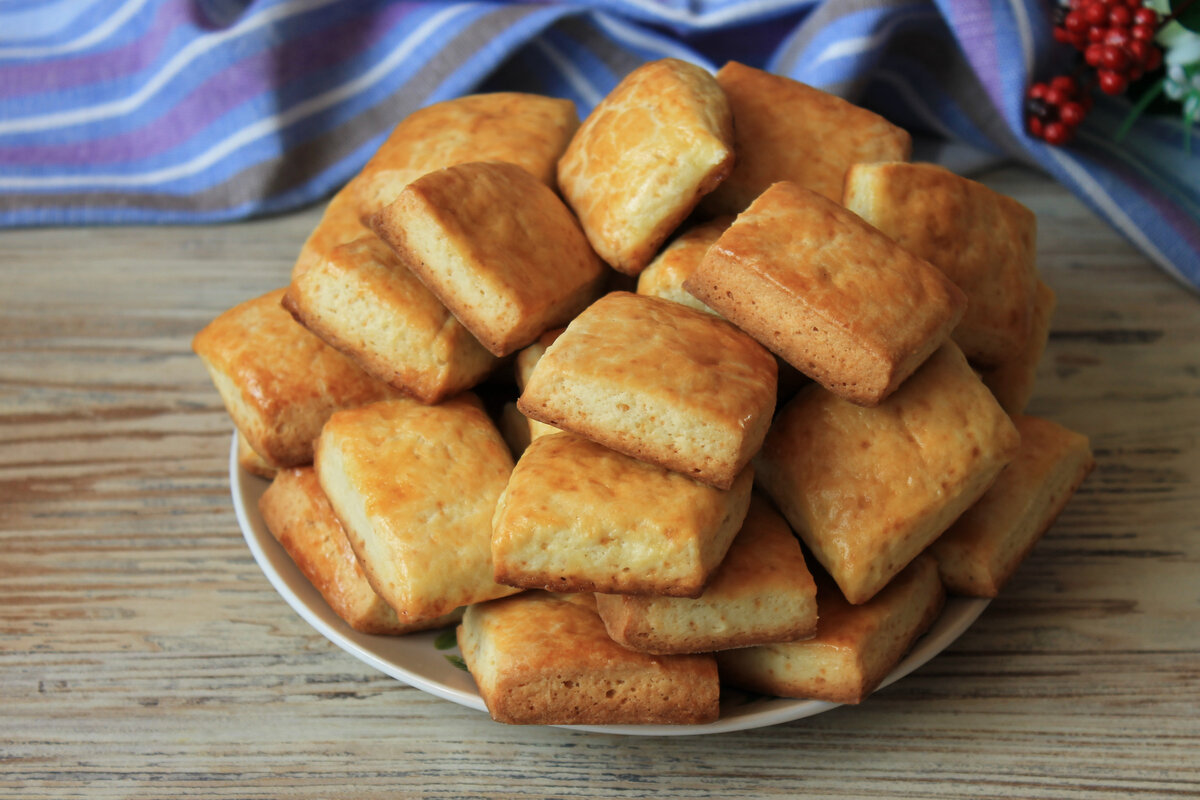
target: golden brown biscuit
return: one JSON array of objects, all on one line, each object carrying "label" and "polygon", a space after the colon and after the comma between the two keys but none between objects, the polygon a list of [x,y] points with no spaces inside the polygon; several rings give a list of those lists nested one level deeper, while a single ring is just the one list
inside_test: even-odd
[{"label": "golden brown biscuit", "polygon": [[496,581],[508,585],[557,591],[699,596],[712,573],[720,563],[746,515],[753,478],[752,469],[743,470],[729,492],[715,489],[668,470],[621,455],[589,440],[564,432],[534,439],[519,460],[494,513],[491,543]]},{"label": "golden brown biscuit", "polygon": [[1087,438],[1045,419],[1023,416],[1014,419],[1021,438],[1021,445],[1016,457],[1002,472],[990,489],[949,528],[931,547],[945,584],[950,591],[971,596],[995,597],[1042,535],[1052,524],[1095,464]]},{"label": "golden brown biscuit", "polygon": [[786,180],[816,192],[833,201],[841,203],[844,176],[850,165],[861,162],[906,161],[911,155],[911,138],[907,132],[872,112],[787,77],[772,74],[730,61],[715,76],[728,97],[735,123],[735,163],[733,173],[702,203],[705,212],[738,214],[773,183]]},{"label": "golden brown biscuit", "polygon": [[363,633],[397,635],[447,626],[458,622],[463,614],[461,609],[436,618],[407,622],[401,621],[392,608],[372,589],[344,532],[320,486],[313,467],[283,469],[260,498],[258,505],[266,525],[305,576],[321,594],[333,611],[353,628]]},{"label": "golden brown biscuit", "polygon": [[844,205],[900,244],[904,248],[940,268],[968,297],[967,310],[951,336],[971,361],[989,365],[1001,363],[1023,348],[1029,335],[1037,278],[1035,264],[1036,217],[1023,204],[933,164],[884,163],[855,165],[847,172]]},{"label": "golden brown biscuit", "polygon": [[1047,285],[1039,280],[1035,296],[1030,334],[1022,348],[999,365],[982,371],[982,379],[1009,415],[1019,414],[1024,411],[1033,394],[1038,365],[1045,351],[1049,336],[1051,320],[1056,303],[1055,292]]},{"label": "golden brown biscuit", "polygon": [[715,79],[704,69],[676,59],[665,59],[645,64],[627,75],[584,121],[558,164],[559,188],[578,217],[595,251],[622,274],[637,275],[650,261],[663,242],[704,196],[727,176],[733,164],[733,130],[728,103]]},{"label": "golden brown biscuit", "polygon": [[493,720],[513,724],[700,724],[718,719],[719,684],[715,660],[711,655],[654,656],[631,651],[610,640],[596,611],[592,595],[554,595],[537,591],[469,607],[458,630],[458,643]]},{"label": "golden brown biscuit", "polygon": [[777,366],[769,353],[753,340],[723,320],[667,300],[626,293],[612,293],[600,299],[575,319],[541,358],[517,404],[527,416],[586,437],[626,455],[670,469],[726,490],[760,446],[774,410]]},{"label": "golden brown biscuit", "polygon": [[372,217],[371,226],[401,259],[483,345],[496,356],[504,356],[530,343],[546,330],[567,323],[597,296],[605,271],[571,213],[554,192],[519,166],[498,162],[470,162],[429,173],[409,184],[392,203]]},{"label": "golden brown biscuit", "polygon": [[295,317],[318,336],[354,358],[367,372],[429,404],[474,386],[493,369],[497,361],[373,233],[353,241],[336,247],[325,257],[297,266],[283,303]]},{"label": "golden brown biscuit", "polygon": [[251,447],[246,436],[239,431],[237,437],[237,443],[238,463],[240,468],[254,475],[273,480],[280,468],[268,461]]},{"label": "golden brown biscuit", "polygon": [[720,236],[733,220],[731,216],[723,216],[693,228],[678,237],[657,256],[638,277],[636,293],[664,298],[708,313],[717,314],[714,310],[695,298],[683,288],[684,280],[696,270],[708,249]]},{"label": "golden brown biscuit", "polygon": [[802,391],[778,416],[755,463],[760,483],[852,603],[865,603],[985,492],[1002,468],[1015,456],[1020,440],[1016,429],[953,343],[947,343],[891,397],[873,409],[853,405],[815,386]]},{"label": "golden brown biscuit", "polygon": [[371,235],[371,231],[360,218],[355,190],[356,182],[352,180],[333,196],[317,225],[307,238],[293,267],[293,274],[304,270],[314,261],[327,257],[335,247],[353,241],[366,235]]},{"label": "golden brown biscuit", "polygon": [[[518,353],[515,359],[515,379],[519,393],[523,391],[534,368],[546,350],[558,337],[566,329],[558,328],[542,334],[538,339]],[[528,430],[526,443],[541,436],[559,432],[559,428],[522,416],[527,422]]]},{"label": "golden brown biscuit", "polygon": [[221,314],[193,338],[192,347],[204,363],[238,430],[244,435],[252,449],[277,466],[298,466],[313,462],[313,442],[328,418],[337,409],[354,407],[399,394],[367,374],[351,360],[296,323],[280,304],[285,290],[280,289],[241,304]]},{"label": "golden brown biscuit", "polygon": [[919,636],[935,622],[944,604],[945,596],[934,561],[923,554],[892,580],[874,599],[863,605],[849,605],[833,583],[821,576],[818,580],[817,604],[820,617],[816,636],[805,641],[774,644],[720,652],[717,656],[722,680],[753,691],[788,697],[808,698],[840,703],[859,703],[869,695],[899,662]]},{"label": "golden brown biscuit", "polygon": [[710,248],[698,269],[685,281],[684,288],[835,394],[862,405],[874,405],[892,392],[945,340],[962,314],[966,303],[961,291],[931,264],[913,256],[839,205],[795,184],[781,182],[764,192]]},{"label": "golden brown biscuit", "polygon": [[475,397],[466,393],[438,406],[426,406],[409,399],[388,401],[333,415],[325,426],[317,443],[316,469],[321,484],[374,590],[406,621],[437,616],[464,605],[510,594],[515,590],[493,582],[490,545],[492,512],[514,466],[508,449]]},{"label": "golden brown biscuit", "polygon": [[596,594],[597,608],[610,636],[621,645],[643,652],[666,654],[709,652],[766,643],[804,639],[814,634],[817,624],[816,588],[797,540],[783,518],[764,500],[754,496],[740,531],[701,596],[695,599],[667,597]]},{"label": "golden brown biscuit", "polygon": [[572,101],[538,95],[508,92],[467,96],[435,104],[414,112],[399,123],[354,181],[355,206],[364,222],[395,199],[409,182],[429,172],[465,162],[491,160],[516,164],[550,187],[554,189],[556,163],[580,123]]},{"label": "golden brown biscuit", "polygon": [[502,436],[514,458],[519,458],[531,441],[530,427],[531,423],[517,408],[515,402],[508,402],[503,405],[497,425]]}]

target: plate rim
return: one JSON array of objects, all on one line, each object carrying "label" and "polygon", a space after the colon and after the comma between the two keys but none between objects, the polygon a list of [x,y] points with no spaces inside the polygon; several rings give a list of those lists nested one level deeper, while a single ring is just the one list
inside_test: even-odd
[{"label": "plate rim", "polygon": [[[486,706],[477,692],[468,692],[428,678],[385,658],[360,641],[393,638],[356,632],[339,619],[336,624],[330,624],[290,587],[284,573],[290,571],[293,582],[298,575],[306,585],[311,586],[267,529],[258,511],[257,500],[269,484],[268,480],[247,472],[238,463],[238,432],[234,429],[229,458],[230,493],[241,532],[256,563],[275,590],[302,619],[329,641],[360,661],[394,679],[439,698],[486,713]],[[723,733],[771,726],[812,716],[843,705],[827,701],[787,698],[773,698],[766,701],[772,706],[748,714],[719,719],[711,723],[684,725],[564,725],[546,726],[586,732],[640,736],[678,736]],[[907,676],[953,644],[978,618],[990,603],[990,599],[949,596],[943,610],[928,632],[922,636],[875,690],[880,690]]]}]

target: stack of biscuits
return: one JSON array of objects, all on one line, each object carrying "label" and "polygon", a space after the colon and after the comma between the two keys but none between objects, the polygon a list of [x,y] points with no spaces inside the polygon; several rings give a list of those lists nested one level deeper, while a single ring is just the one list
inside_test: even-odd
[{"label": "stack of biscuits", "polygon": [[1035,270],[1035,217],[1017,202],[933,165],[909,163],[910,136],[877,115],[800,83],[732,62],[715,74],[671,58],[635,69],[581,124],[569,101],[512,93],[466,97],[424,108],[402,121],[360,174],[336,195],[299,255],[288,286],[221,314],[194,341],[236,425],[245,469],[274,478],[259,506],[270,530],[339,615],[360,632],[393,635],[454,624],[465,661],[493,718],[508,723],[702,723],[717,719],[722,684],[782,696],[857,703],[871,692],[940,613],[946,592],[994,597],[1093,466],[1087,438],[1025,413],[1055,300]]}]

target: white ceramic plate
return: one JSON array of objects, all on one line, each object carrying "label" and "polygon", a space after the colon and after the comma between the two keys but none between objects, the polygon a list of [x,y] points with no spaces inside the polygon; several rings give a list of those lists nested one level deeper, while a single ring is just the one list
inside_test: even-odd
[{"label": "white ceramic plate", "polygon": [[[433,695],[486,713],[486,709],[469,674],[454,665],[448,657],[458,655],[457,649],[439,650],[434,644],[440,632],[415,633],[400,638],[357,633],[337,617],[270,534],[258,510],[258,498],[270,483],[243,470],[238,466],[236,432],[230,454],[230,478],[233,501],[241,530],[258,565],[285,601],[308,623],[335,644],[362,661],[396,679]],[[692,735],[733,731],[767,726],[803,718],[834,708],[837,704],[823,701],[774,698],[723,691],[720,718],[714,723],[694,725],[642,725],[564,726],[572,729],[626,735]],[[988,605],[988,600],[950,597],[941,616],[883,683],[885,687],[915,670],[955,641],[977,618]]]}]

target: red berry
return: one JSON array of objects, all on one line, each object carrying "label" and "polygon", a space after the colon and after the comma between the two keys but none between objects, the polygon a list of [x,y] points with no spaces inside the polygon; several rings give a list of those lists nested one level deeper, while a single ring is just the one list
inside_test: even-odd
[{"label": "red berry", "polygon": [[1076,33],[1071,33],[1069,41],[1074,48],[1080,51],[1084,50],[1088,44],[1087,36],[1085,32],[1078,32]]},{"label": "red berry", "polygon": [[1048,88],[1047,84],[1039,82],[1032,85],[1028,91],[1027,96],[1030,98],[1040,99],[1045,97],[1045,94]]},{"label": "red berry", "polygon": [[1129,26],[1133,20],[1133,11],[1127,6],[1123,6],[1112,7],[1108,17],[1109,21],[1112,26],[1123,27]]},{"label": "red berry", "polygon": [[1065,28],[1059,27],[1055,27],[1053,30],[1053,36],[1056,42],[1063,44],[1070,43],[1071,41],[1071,35]]},{"label": "red berry", "polygon": [[1162,51],[1158,47],[1150,46],[1146,57],[1143,61],[1143,67],[1145,71],[1150,72],[1156,70],[1162,65],[1163,57]]},{"label": "red berry", "polygon": [[1150,42],[1154,38],[1156,31],[1154,27],[1150,25],[1139,24],[1132,27],[1131,31],[1133,39]]},{"label": "red berry", "polygon": [[1104,27],[1097,26],[1088,29],[1087,36],[1088,41],[1094,43],[1102,41],[1107,31]]},{"label": "red berry", "polygon": [[1109,45],[1115,45],[1119,47],[1124,47],[1131,39],[1130,33],[1126,30],[1121,28],[1111,27],[1106,32],[1103,42]]},{"label": "red berry", "polygon": [[1121,72],[1127,69],[1130,63],[1130,55],[1125,49],[1114,45],[1108,45],[1104,47],[1101,60],[1102,67],[1114,71]]},{"label": "red berry", "polygon": [[1065,92],[1064,92],[1052,86],[1046,92],[1044,96],[1045,102],[1050,106],[1057,107],[1063,105],[1069,99]]},{"label": "red berry", "polygon": [[1119,73],[1109,70],[1098,70],[1098,85],[1102,92],[1111,95],[1118,95],[1124,92],[1127,86],[1127,81],[1125,77]]},{"label": "red berry", "polygon": [[1069,12],[1064,21],[1064,27],[1070,32],[1084,32],[1089,26],[1087,21],[1084,16],[1083,12],[1077,10]]},{"label": "red berry", "polygon": [[1137,64],[1144,64],[1149,56],[1149,52],[1152,47],[1149,43],[1141,40],[1133,40],[1127,46],[1127,50],[1133,62]]},{"label": "red berry", "polygon": [[1056,122],[1045,125],[1044,130],[1044,138],[1047,143],[1054,145],[1062,145],[1068,142],[1071,137],[1071,129],[1061,122]]},{"label": "red berry", "polygon": [[1044,125],[1041,119],[1032,116],[1029,120],[1029,128],[1032,135],[1039,138],[1042,138],[1044,131]]},{"label": "red berry", "polygon": [[1072,101],[1063,105],[1059,112],[1060,121],[1064,124],[1072,128],[1076,127],[1082,122],[1086,115],[1086,111],[1081,103]]},{"label": "red berry", "polygon": [[1133,23],[1143,25],[1157,26],[1158,22],[1158,14],[1152,9],[1144,6],[1136,9],[1133,13]]},{"label": "red berry", "polygon": [[1050,87],[1058,90],[1064,93],[1069,97],[1076,95],[1079,89],[1078,83],[1075,78],[1069,75],[1061,75],[1053,78],[1050,83]]},{"label": "red berry", "polygon": [[1103,25],[1109,17],[1108,9],[1103,4],[1096,3],[1087,6],[1083,11],[1084,18],[1089,24],[1094,26]]},{"label": "red berry", "polygon": [[1085,61],[1089,66],[1096,67],[1100,65],[1105,46],[1099,43],[1095,43],[1088,46],[1085,51]]}]

